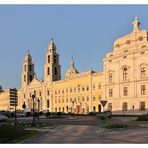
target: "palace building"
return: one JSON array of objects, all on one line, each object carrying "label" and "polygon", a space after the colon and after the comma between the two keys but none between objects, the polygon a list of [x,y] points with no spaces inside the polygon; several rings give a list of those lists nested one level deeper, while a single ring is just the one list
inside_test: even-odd
[{"label": "palace building", "polygon": [[[34,69],[34,65],[32,57],[28,51],[27,55],[25,57],[22,70],[22,85],[18,93],[18,109],[22,109],[22,104],[25,102],[27,109],[31,109],[33,105],[32,96],[34,93],[35,97],[35,107],[42,111],[61,112],[73,112],[77,114],[85,114],[89,112],[94,112],[103,111],[102,104],[101,106],[100,100],[106,100],[107,102],[105,109],[109,109],[116,113],[122,111],[126,113],[134,112],[136,114],[143,113],[147,112],[148,106],[148,32],[139,28],[140,23],[136,17],[132,24],[133,28],[132,32],[118,39],[114,42],[112,52],[106,54],[105,58],[103,60],[103,72],[96,72],[91,70],[86,72],[81,73],[75,68],[74,59],[72,58],[68,69],[63,80],[61,80],[61,67],[59,59],[59,55],[56,45],[52,39],[48,46],[45,58],[44,71],[44,80],[38,80]],[[0,97],[0,101],[2,97],[3,92],[1,92]]]}]

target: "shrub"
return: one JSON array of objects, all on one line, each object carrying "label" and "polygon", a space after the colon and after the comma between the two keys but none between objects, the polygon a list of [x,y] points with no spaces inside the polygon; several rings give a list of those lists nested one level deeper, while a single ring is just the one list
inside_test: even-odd
[{"label": "shrub", "polygon": [[40,110],[39,115],[43,115],[43,112],[41,111]]},{"label": "shrub", "polygon": [[142,115],[137,118],[137,121],[148,121],[148,114],[144,115]]},{"label": "shrub", "polygon": [[38,117],[39,113],[37,112],[36,111],[33,115],[34,117]]},{"label": "shrub", "polygon": [[51,113],[49,112],[45,113],[46,118],[47,117],[50,117]]}]

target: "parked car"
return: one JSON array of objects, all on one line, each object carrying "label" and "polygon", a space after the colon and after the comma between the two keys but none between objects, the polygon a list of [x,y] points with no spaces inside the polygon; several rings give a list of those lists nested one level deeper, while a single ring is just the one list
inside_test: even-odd
[{"label": "parked car", "polygon": [[25,114],[21,112],[17,112],[16,115],[18,117],[25,117]]},{"label": "parked car", "polygon": [[0,115],[0,121],[7,121],[8,119],[9,118],[1,114]]},{"label": "parked car", "polygon": [[97,112],[96,117],[107,117],[111,118],[112,116],[112,112],[110,111],[105,111],[103,112],[98,113]]},{"label": "parked car", "polygon": [[10,113],[8,112],[1,112],[1,114],[9,118],[11,117]]}]

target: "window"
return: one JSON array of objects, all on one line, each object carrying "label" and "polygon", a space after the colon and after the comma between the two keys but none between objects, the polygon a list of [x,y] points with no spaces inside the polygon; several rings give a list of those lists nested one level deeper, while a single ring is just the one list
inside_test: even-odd
[{"label": "window", "polygon": [[68,103],[68,96],[66,96],[66,103]]},{"label": "window", "polygon": [[24,65],[24,71],[26,71],[26,65]]},{"label": "window", "polygon": [[59,98],[59,104],[60,102],[60,96]]},{"label": "window", "polygon": [[70,92],[72,92],[72,88],[70,88]]},{"label": "window", "polygon": [[49,108],[50,104],[49,99],[47,99],[47,108]]},{"label": "window", "polygon": [[82,101],[83,102],[85,102],[85,98],[83,96]]},{"label": "window", "polygon": [[82,91],[85,91],[84,85],[82,88]]},{"label": "window", "polygon": [[59,106],[59,111],[60,113],[61,109]]},{"label": "window", "polygon": [[39,93],[39,96],[41,96],[41,90]]},{"label": "window", "polygon": [[30,75],[30,83],[32,80],[32,75]]},{"label": "window", "polygon": [[62,91],[62,94],[64,94],[64,88]]},{"label": "window", "polygon": [[55,112],[57,112],[57,106],[55,109]]},{"label": "window", "polygon": [[98,89],[101,89],[101,84],[98,84]]},{"label": "window", "polygon": [[64,98],[62,98],[62,103],[64,103]]},{"label": "window", "polygon": [[29,71],[32,71],[32,67],[33,66],[29,65]]},{"label": "window", "polygon": [[128,95],[128,91],[127,87],[124,87],[123,90],[123,96],[127,96]]},{"label": "window", "polygon": [[86,90],[89,91],[89,86],[86,86]]},{"label": "window", "polygon": [[66,93],[68,93],[68,89],[66,87]]},{"label": "window", "polygon": [[74,92],[76,92],[76,88],[74,86]]},{"label": "window", "polygon": [[144,78],[146,75],[146,68],[144,67],[142,68],[141,69],[141,78]]},{"label": "window", "polygon": [[87,103],[89,101],[89,97],[87,97]]},{"label": "window", "polygon": [[93,101],[95,101],[95,96],[93,96]]},{"label": "window", "polygon": [[54,57],[54,63],[56,63],[57,59],[55,54]]},{"label": "window", "polygon": [[55,66],[54,71],[55,75],[57,75],[57,68]]},{"label": "window", "polygon": [[25,94],[24,93],[24,98],[26,98]]},{"label": "window", "polygon": [[97,111],[96,110],[96,107],[94,105],[93,107],[93,112]]},{"label": "window", "polygon": [[123,111],[127,111],[127,102],[124,102],[122,105],[122,107]]},{"label": "window", "polygon": [[57,98],[55,96],[55,105],[57,102]]},{"label": "window", "polygon": [[59,95],[60,94],[60,90],[58,90]]},{"label": "window", "polygon": [[50,63],[50,55],[48,55],[48,63]]},{"label": "window", "polygon": [[93,90],[95,90],[95,85],[93,85]]},{"label": "window", "polygon": [[108,110],[110,110],[111,112],[112,108],[112,103],[108,103]]},{"label": "window", "polygon": [[63,108],[63,113],[64,111],[64,106]]},{"label": "window", "polygon": [[113,95],[113,90],[111,89],[109,89],[109,97],[112,97]]},{"label": "window", "polygon": [[34,94],[36,97],[36,90],[34,90]]},{"label": "window", "polygon": [[78,92],[80,92],[80,86],[78,86]]},{"label": "window", "polygon": [[145,102],[140,102],[140,110],[143,111],[145,110]]},{"label": "window", "polygon": [[109,75],[109,83],[112,83],[112,79],[113,79],[112,73],[110,74]]},{"label": "window", "polygon": [[125,68],[123,70],[123,80],[127,80],[128,70],[129,69]]},{"label": "window", "polygon": [[48,67],[47,71],[47,75],[50,75],[50,68]]},{"label": "window", "polygon": [[55,95],[57,95],[57,91],[55,91]]},{"label": "window", "polygon": [[49,97],[49,90],[47,90],[47,94]]},{"label": "window", "polygon": [[146,91],[146,86],[145,85],[141,85],[141,95],[145,95]]}]

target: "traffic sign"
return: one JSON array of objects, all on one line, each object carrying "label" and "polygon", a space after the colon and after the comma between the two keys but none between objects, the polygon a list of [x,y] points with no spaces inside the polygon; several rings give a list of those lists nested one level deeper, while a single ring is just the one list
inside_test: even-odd
[{"label": "traffic sign", "polygon": [[18,105],[17,94],[17,89],[15,88],[13,89],[9,89],[10,93],[10,106],[17,106]]},{"label": "traffic sign", "polygon": [[100,100],[102,106],[105,107],[105,106],[107,102],[108,101],[102,100]]}]

